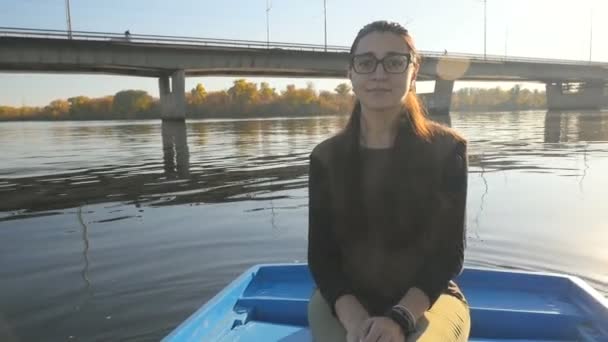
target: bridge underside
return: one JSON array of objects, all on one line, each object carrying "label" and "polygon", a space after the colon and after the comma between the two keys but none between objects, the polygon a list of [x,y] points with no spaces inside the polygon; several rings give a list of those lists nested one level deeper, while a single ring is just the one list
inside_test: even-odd
[{"label": "bridge underside", "polygon": [[[271,48],[255,48],[143,43],[132,42],[5,37],[0,37],[0,72],[72,73],[126,75],[158,78],[163,110],[166,118],[185,118],[185,109],[184,78],[194,76],[257,76],[299,78],[345,78],[350,56],[347,52],[332,52]],[[604,64],[567,64],[521,60],[487,60],[473,57],[432,55],[424,57],[418,76],[419,81],[437,80],[433,96],[426,96],[427,107],[436,114],[449,114],[453,81],[497,81],[538,82],[547,83],[547,100],[550,108],[569,108],[576,106],[587,108],[606,106],[605,84],[608,79],[608,67]],[[588,85],[575,93],[563,90],[563,84],[571,84],[576,82]]]},{"label": "bridge underside", "polygon": [[152,68],[126,66],[108,65],[101,65],[89,66],[62,64],[60,65],[55,64],[35,63],[28,64],[22,63],[15,64],[7,63],[0,63],[0,72],[11,73],[49,73],[54,74],[58,73],[65,74],[100,74],[124,76],[155,77],[160,77],[161,75],[170,74],[172,70],[164,70]]},{"label": "bridge underside", "polygon": [[[109,65],[99,64],[95,65],[42,63],[38,62],[34,63],[0,63],[0,72],[7,73],[50,73],[73,74],[100,74],[126,76],[153,77],[159,77],[171,74],[176,70],[185,70],[185,77],[226,76],[239,77],[256,76],[294,78],[322,78],[343,79],[347,77],[346,65],[343,69],[295,68],[267,67],[258,66],[254,67],[242,65],[230,67],[217,67],[213,66],[202,68],[185,69],[165,68],[150,68],[138,66],[122,65]],[[493,82],[557,82],[562,81],[546,79],[540,80],[514,75],[497,76],[493,75],[477,75],[447,79],[449,80]],[[418,75],[418,81],[433,81],[437,79],[437,74],[422,69]]]},{"label": "bridge underside", "polygon": [[555,82],[546,84],[546,92],[548,109],[553,110],[584,109],[599,109],[604,107],[608,107],[608,83],[600,82]]},{"label": "bridge underside", "polygon": [[[335,78],[345,78],[350,56],[348,52],[329,52],[291,49],[230,47],[177,44],[163,44],[117,41],[51,39],[12,37],[0,37],[0,72],[24,72],[97,73],[157,77],[170,74],[177,70],[184,70],[187,76],[204,76],[211,75]],[[608,80],[608,66],[601,64],[596,65],[552,63],[548,60],[542,63],[532,60],[488,60],[473,56],[431,55],[427,56],[423,54],[423,62],[419,71],[419,80],[506,81],[558,82],[579,82],[589,80]]]}]

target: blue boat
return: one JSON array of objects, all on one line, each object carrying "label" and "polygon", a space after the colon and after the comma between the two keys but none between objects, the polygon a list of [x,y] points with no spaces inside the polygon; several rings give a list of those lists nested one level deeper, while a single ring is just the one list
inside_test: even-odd
[{"label": "blue boat", "polygon": [[[475,268],[467,267],[456,280],[470,303],[472,323],[470,341],[581,341],[608,342],[608,300],[578,277],[557,274]],[[308,342],[312,341],[307,322],[307,304],[315,286],[306,264],[269,264],[254,266],[241,275],[192,315],[162,341],[169,342],[198,341],[223,341],[256,342],[263,341]]]}]

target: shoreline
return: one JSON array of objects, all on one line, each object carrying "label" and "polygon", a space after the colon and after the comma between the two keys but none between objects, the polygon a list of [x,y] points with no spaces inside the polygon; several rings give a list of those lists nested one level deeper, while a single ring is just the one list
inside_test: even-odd
[{"label": "shoreline", "polygon": [[[303,119],[319,117],[338,116],[347,116],[351,113],[343,113],[341,114],[334,113],[330,114],[321,114],[299,115],[290,116],[288,115],[257,115],[249,117],[236,115],[220,116],[192,117],[186,116],[185,120],[213,120],[217,121],[222,120],[265,120],[278,119]],[[0,123],[7,122],[67,122],[90,121],[141,121],[162,120],[161,116],[151,118],[102,118],[80,119],[45,119],[41,118],[29,119],[4,119],[0,118]],[[502,109],[488,110],[484,109],[452,110],[451,113],[501,113],[518,112],[541,111],[547,111],[547,108],[530,108],[528,109]],[[580,109],[580,111],[590,111],[586,109]],[[429,117],[437,117],[433,115],[426,115]],[[600,109],[599,111],[606,110],[604,109]]]}]

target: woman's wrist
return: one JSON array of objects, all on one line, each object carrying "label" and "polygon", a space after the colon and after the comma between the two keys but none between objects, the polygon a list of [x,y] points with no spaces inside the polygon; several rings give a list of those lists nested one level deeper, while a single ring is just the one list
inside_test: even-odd
[{"label": "woman's wrist", "polygon": [[415,317],[409,309],[402,305],[396,305],[387,311],[386,316],[393,320],[396,324],[400,326],[405,336],[407,336],[415,331],[415,327],[416,323]]}]

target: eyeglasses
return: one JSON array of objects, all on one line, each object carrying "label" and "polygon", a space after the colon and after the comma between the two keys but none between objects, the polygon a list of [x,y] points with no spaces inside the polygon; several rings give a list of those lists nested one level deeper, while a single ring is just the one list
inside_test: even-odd
[{"label": "eyeglasses", "polygon": [[351,58],[351,65],[356,73],[363,74],[369,74],[375,72],[378,64],[382,63],[384,70],[388,73],[397,74],[405,72],[411,62],[412,57],[411,54],[402,54],[392,53],[381,59],[377,59],[372,53],[364,53],[366,54],[356,55]]}]

